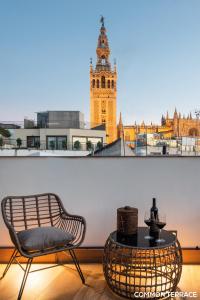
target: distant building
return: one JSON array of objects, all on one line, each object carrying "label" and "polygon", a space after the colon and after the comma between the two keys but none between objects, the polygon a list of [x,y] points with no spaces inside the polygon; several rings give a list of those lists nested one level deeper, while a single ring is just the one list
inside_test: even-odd
[{"label": "distant building", "polygon": [[130,143],[134,144],[139,134],[158,134],[164,138],[170,139],[180,137],[200,137],[200,119],[192,117],[191,112],[187,117],[183,116],[175,110],[174,115],[170,118],[167,112],[166,117],[162,116],[161,124],[145,124],[144,120],[141,124],[133,123],[129,125],[123,124],[121,114],[120,115],[119,124],[116,123],[117,91],[117,73],[116,64],[112,69],[110,61],[110,49],[107,35],[106,34],[106,29],[104,25],[104,19],[102,16],[101,21],[102,25],[101,26],[96,49],[97,59],[95,67],[93,67],[91,60],[90,69],[90,117],[91,127],[97,127],[104,123],[106,130],[106,138],[107,144],[114,142],[117,138],[121,138]]},{"label": "distant building", "polygon": [[81,129],[71,128],[38,128],[26,129],[23,128],[19,129],[14,129],[13,132],[12,139],[14,143],[19,138],[21,139],[22,143],[21,147],[26,148],[37,148],[43,150],[86,150],[88,142],[90,142],[94,148],[94,150],[99,141],[103,146],[106,142],[106,132],[102,130]]},{"label": "distant building", "polygon": [[21,128],[21,126],[16,124],[8,123],[0,123],[0,128],[7,129],[14,129]]},{"label": "distant building", "polygon": [[84,129],[84,114],[79,111],[46,111],[44,112],[38,112],[37,115],[37,127],[42,128],[65,128],[65,129],[69,128]]},{"label": "distant building", "polygon": [[170,118],[168,112],[165,117],[162,116],[160,125],[154,124],[145,124],[144,121],[140,124],[128,125],[124,125],[122,121],[122,117],[120,112],[120,116],[118,126],[118,137],[122,137],[127,142],[135,142],[138,138],[139,135],[144,134],[148,135],[149,134],[158,134],[164,138],[171,139],[171,138],[190,137],[200,137],[200,119],[196,118],[193,118],[191,112],[187,117],[183,116],[175,110],[172,118]]},{"label": "distant building", "polygon": [[24,127],[25,129],[37,127],[35,125],[35,121],[27,118],[25,118],[24,121]]}]

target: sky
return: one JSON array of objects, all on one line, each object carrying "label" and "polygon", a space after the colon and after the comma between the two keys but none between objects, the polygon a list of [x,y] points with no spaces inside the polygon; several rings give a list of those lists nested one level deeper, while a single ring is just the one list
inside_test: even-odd
[{"label": "sky", "polygon": [[178,111],[187,115],[190,111],[194,114],[195,110],[200,108],[200,0],[102,0],[16,0],[0,0],[0,121],[22,121],[25,117],[36,118],[35,112],[46,110],[81,110],[85,115],[85,119],[89,122],[90,101],[89,96],[89,65],[91,56],[96,63],[96,48],[100,25],[100,16],[104,15],[111,52],[111,64],[116,57],[118,74],[117,93],[117,116],[121,110],[124,124],[130,124],[144,122],[160,123],[161,115],[168,111],[172,115],[176,106]]}]

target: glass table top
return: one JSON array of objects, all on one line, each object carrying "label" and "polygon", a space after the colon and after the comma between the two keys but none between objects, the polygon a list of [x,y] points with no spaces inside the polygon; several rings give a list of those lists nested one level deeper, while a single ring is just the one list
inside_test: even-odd
[{"label": "glass table top", "polygon": [[156,242],[156,238],[149,240],[144,237],[149,235],[149,229],[146,227],[138,227],[137,232],[135,235],[129,236],[124,236],[115,231],[110,234],[110,238],[114,243],[118,244],[123,247],[139,248],[143,249],[158,248],[162,248],[170,246],[176,241],[176,236],[171,232],[165,230],[161,230],[160,238],[164,240],[164,242]]}]

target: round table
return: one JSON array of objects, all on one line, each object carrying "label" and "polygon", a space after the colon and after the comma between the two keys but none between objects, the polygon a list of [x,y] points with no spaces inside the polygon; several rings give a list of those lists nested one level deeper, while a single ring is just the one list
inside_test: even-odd
[{"label": "round table", "polygon": [[[149,233],[148,228],[143,227],[139,227],[135,235],[127,237],[121,235],[115,231],[111,233],[106,242],[104,250],[103,263],[104,276],[108,284],[112,291],[119,295],[129,299],[137,299],[141,298],[146,299],[167,299],[169,296],[169,292],[174,292],[180,279],[182,270],[182,254],[180,244],[178,240],[174,234],[165,230],[161,230],[161,238],[166,241],[158,244],[155,239],[149,240],[144,238]],[[143,296],[145,292],[145,297]]]}]

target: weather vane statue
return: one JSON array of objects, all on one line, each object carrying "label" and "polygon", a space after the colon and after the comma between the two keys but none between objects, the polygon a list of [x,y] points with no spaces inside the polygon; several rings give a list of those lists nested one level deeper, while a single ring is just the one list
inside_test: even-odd
[{"label": "weather vane statue", "polygon": [[102,27],[104,27],[104,18],[101,14],[100,22],[102,23]]}]

